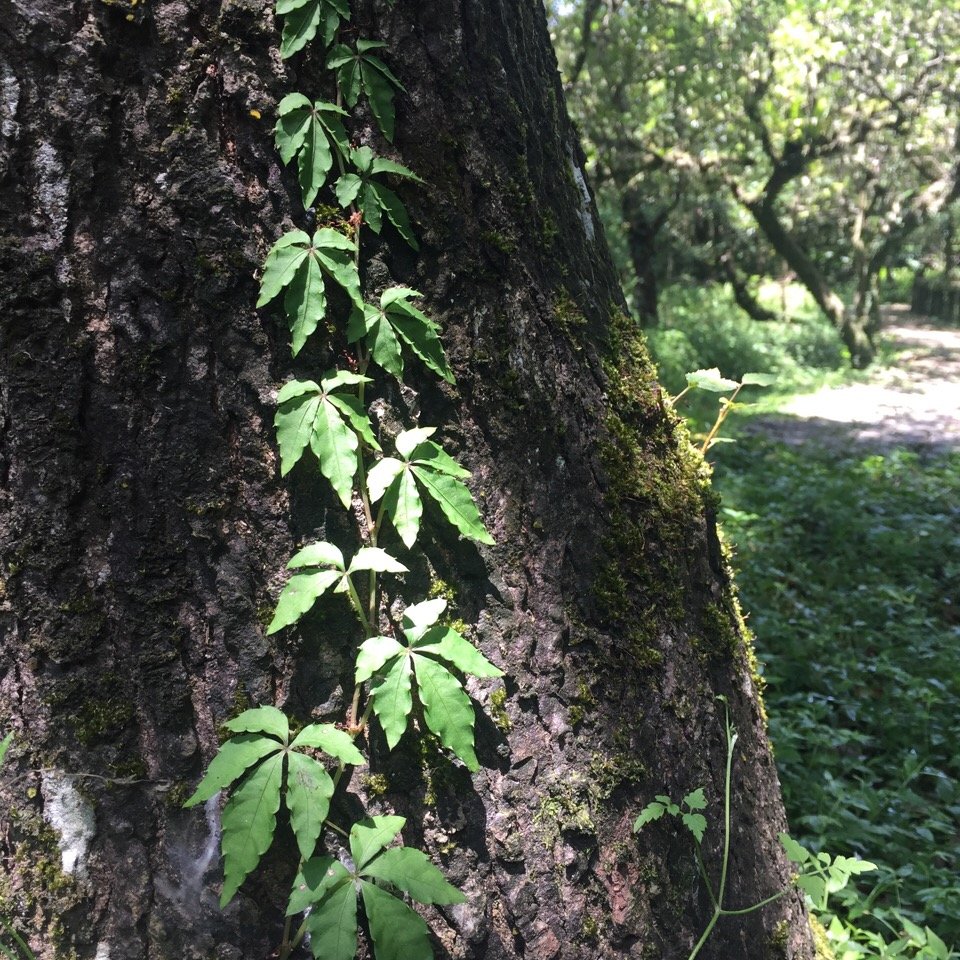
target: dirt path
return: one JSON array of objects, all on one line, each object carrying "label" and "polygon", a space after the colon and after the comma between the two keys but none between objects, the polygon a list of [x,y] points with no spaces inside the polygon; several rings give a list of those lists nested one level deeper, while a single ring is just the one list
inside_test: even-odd
[{"label": "dirt path", "polygon": [[884,334],[901,352],[896,366],[875,370],[868,382],[821,390],[794,398],[776,415],[755,418],[748,428],[748,432],[763,432],[795,446],[807,442],[838,444],[853,442],[882,449],[893,445],[919,449],[960,450],[960,329],[940,329],[931,320],[911,315],[903,305],[886,308]]}]

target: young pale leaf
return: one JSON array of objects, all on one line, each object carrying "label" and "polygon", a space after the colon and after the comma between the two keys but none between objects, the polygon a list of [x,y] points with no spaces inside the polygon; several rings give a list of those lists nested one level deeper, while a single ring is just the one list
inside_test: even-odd
[{"label": "young pale leaf", "polygon": [[236,717],[228,721],[223,726],[235,733],[247,732],[254,733],[260,732],[270,734],[285,742],[289,734],[289,726],[286,716],[278,708],[268,705],[246,710]]},{"label": "young pale leaf", "polygon": [[220,900],[221,909],[229,903],[246,877],[257,865],[261,857],[271,844],[276,824],[276,814],[280,804],[280,790],[283,755],[277,754],[263,762],[233,794],[224,809],[222,817],[222,848],[224,859],[224,883]]},{"label": "young pale leaf", "polygon": [[704,788],[699,788],[684,796],[683,803],[692,811],[706,809],[707,803],[705,796]]},{"label": "young pale leaf", "polygon": [[314,572],[296,573],[291,577],[281,593],[274,617],[267,629],[267,634],[270,635],[298,621],[305,613],[309,611],[320,596],[339,582],[343,574],[334,570],[323,570]]},{"label": "young pale leaf", "polygon": [[388,457],[380,460],[367,474],[367,487],[372,502],[378,502],[384,495],[386,491],[398,476],[405,469],[402,461]]},{"label": "young pale leaf", "polygon": [[382,727],[390,749],[396,746],[407,727],[408,719],[412,706],[411,686],[413,674],[409,656],[399,656],[384,678],[372,688],[373,709]]},{"label": "young pale leaf", "polygon": [[457,632],[449,627],[437,626],[431,628],[413,645],[418,654],[433,654],[447,661],[465,673],[480,677],[493,678],[503,676],[503,672],[497,668],[478,650]]},{"label": "young pale leaf", "polygon": [[383,668],[385,664],[395,657],[406,653],[406,648],[396,640],[390,637],[378,636],[369,638],[361,645],[357,656],[355,681],[359,684],[366,681]]},{"label": "young pale leaf", "polygon": [[352,826],[349,836],[350,851],[357,871],[362,872],[364,867],[399,834],[406,822],[402,816],[373,816],[357,822]]},{"label": "young pale leaf", "polygon": [[333,544],[321,541],[309,544],[296,553],[287,564],[287,569],[294,569],[311,566],[331,567],[341,571],[345,570],[345,561],[341,550]]},{"label": "young pale leaf", "polygon": [[357,951],[357,895],[353,883],[345,882],[337,886],[312,908],[306,922],[307,929],[310,935],[310,948],[316,960],[353,960]]},{"label": "young pale leaf", "polygon": [[433,952],[429,939],[427,925],[419,915],[405,904],[372,883],[361,881],[361,893],[373,942],[376,960],[433,960]]},{"label": "young pale leaf", "polygon": [[409,572],[408,568],[403,565],[381,548],[368,547],[359,549],[351,562],[348,572],[351,573],[364,570],[400,574]]},{"label": "young pale leaf", "polygon": [[9,732],[0,743],[0,766],[3,762],[9,747],[13,739],[13,732]]},{"label": "young pale leaf", "polygon": [[396,436],[395,443],[397,451],[405,460],[409,460],[410,456],[417,446],[426,440],[435,433],[436,427],[422,427],[403,431]]},{"label": "young pale leaf", "polygon": [[804,875],[802,874],[796,878],[796,883],[804,892],[810,896],[815,906],[818,907],[823,904],[826,893],[826,882],[821,876]]},{"label": "young pale leaf", "polygon": [[467,900],[462,893],[445,880],[440,870],[434,866],[422,851],[406,847],[386,849],[366,865],[361,872],[363,876],[372,877],[391,883],[421,903],[450,904],[462,903]]},{"label": "young pale leaf", "polygon": [[652,801],[643,808],[633,824],[633,831],[638,832],[647,824],[661,818],[666,811],[665,805],[657,801]]},{"label": "young pale leaf", "polygon": [[402,624],[403,629],[407,637],[412,643],[418,641],[427,629],[437,622],[447,606],[447,602],[443,597],[433,599],[410,605],[404,610]]},{"label": "young pale leaf", "polygon": [[346,883],[353,889],[350,875],[341,862],[330,856],[309,858],[302,866],[295,879],[286,911],[288,917],[304,911],[321,901],[338,887]]},{"label": "young pale leaf", "polygon": [[758,373],[745,373],[740,381],[744,385],[770,386],[776,382],[776,377],[770,374]]},{"label": "young pale leaf", "polygon": [[330,800],[334,791],[334,783],[323,766],[311,757],[291,751],[288,755],[288,763],[286,803],[290,811],[290,821],[301,855],[305,859],[312,855],[329,810]]},{"label": "young pale leaf", "polygon": [[479,542],[492,545],[495,541],[485,529],[476,506],[469,491],[462,482],[446,474],[418,465],[413,465],[411,469],[418,481],[437,503],[446,517],[464,536]]},{"label": "young pale leaf", "polygon": [[312,724],[303,728],[291,745],[291,749],[301,749],[305,747],[319,748],[329,755],[349,765],[361,765],[364,761],[363,756],[354,744],[353,738],[343,731],[330,724]]},{"label": "young pale leaf", "polygon": [[471,702],[459,681],[444,667],[428,657],[415,657],[415,668],[419,696],[424,708],[424,718],[429,728],[436,734],[443,744],[454,752],[465,764],[472,773],[480,768],[474,749],[474,726],[475,716]]},{"label": "young pale leaf", "polygon": [[702,842],[706,830],[707,822],[704,816],[698,813],[684,813],[681,818],[684,825],[688,828],[695,838],[698,844]]},{"label": "young pale leaf", "polygon": [[690,386],[712,392],[727,392],[736,389],[739,385],[736,381],[722,377],[718,368],[696,370],[686,375],[687,382]]},{"label": "young pale leaf", "polygon": [[184,803],[184,807],[192,807],[207,800],[219,791],[239,778],[252,766],[271,753],[279,750],[281,745],[274,739],[256,734],[241,734],[225,742],[211,762],[205,775],[192,796]]}]

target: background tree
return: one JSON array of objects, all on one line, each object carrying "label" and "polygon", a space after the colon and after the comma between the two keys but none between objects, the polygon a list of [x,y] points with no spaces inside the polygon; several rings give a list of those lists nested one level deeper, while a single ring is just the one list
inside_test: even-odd
[{"label": "background tree", "polygon": [[[898,262],[911,235],[954,202],[960,189],[956,161],[960,14],[949,4],[909,10],[883,2],[818,5],[804,0],[650,4],[612,1],[596,10],[588,48],[567,20],[577,23],[580,5],[571,5],[555,30],[567,63],[578,64],[573,104],[592,148],[598,180],[616,192],[644,192],[653,206],[672,193],[662,179],[683,176],[686,209],[712,206],[723,226],[710,253],[748,311],[749,277],[758,267],[756,254],[745,261],[737,254],[762,237],[769,252],[761,256],[761,269],[773,270],[780,261],[793,273],[840,332],[857,366],[871,359],[878,322],[877,281],[881,271]],[[678,231],[688,247],[697,243],[697,221]],[[746,243],[732,238],[744,229],[744,218],[752,227]]]},{"label": "background tree", "polygon": [[[289,634],[265,635],[286,562],[297,544],[335,530],[340,512],[321,477],[299,466],[281,487],[272,419],[276,385],[289,374],[351,356],[342,332],[305,348],[291,366],[283,317],[254,311],[258,269],[283,227],[305,218],[267,132],[291,76],[320,95],[328,74],[308,55],[295,69],[278,61],[271,3],[158,0],[145,4],[43,0],[7,8],[4,20],[3,241],[0,490],[0,723],[17,737],[4,763],[2,911],[26,933],[38,956],[117,960],[267,957],[276,945],[292,869],[282,856],[268,861],[226,913],[217,909],[217,812],[181,809],[231,717],[250,704],[277,704],[300,720],[344,721],[353,633],[326,607]],[[434,749],[372,742],[373,766],[349,786],[372,807],[400,813],[469,903],[429,914],[440,950],[453,957],[685,956],[712,909],[684,839],[666,825],[631,835],[636,811],[655,794],[704,787],[714,810],[722,787],[726,743],[715,694],[728,696],[738,733],[730,891],[747,904],[781,889],[789,876],[774,834],[785,826],[743,628],[718,537],[706,471],[664,403],[624,307],[591,203],[539,3],[363,0],[353,10],[358,35],[386,40],[385,58],[405,87],[392,151],[361,106],[354,131],[421,175],[428,186],[403,192],[422,246],[417,258],[386,228],[362,269],[369,290],[393,281],[417,287],[442,328],[458,384],[387,390],[380,428],[389,433],[428,414],[466,466],[497,547],[477,552],[433,527],[439,562],[411,572],[408,587],[448,596],[486,654],[507,668],[506,687],[489,695],[477,744],[482,770],[473,778]],[[721,926],[701,957],[810,957],[809,930],[797,895]],[[721,839],[715,820],[704,841],[709,869]]]}]

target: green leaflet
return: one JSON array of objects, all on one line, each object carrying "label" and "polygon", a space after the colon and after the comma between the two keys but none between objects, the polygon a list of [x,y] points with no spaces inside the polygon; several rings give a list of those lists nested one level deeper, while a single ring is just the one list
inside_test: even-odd
[{"label": "green leaflet", "polygon": [[357,901],[356,890],[351,882],[336,885],[313,909],[307,921],[307,928],[311,935],[310,949],[317,960],[353,960],[357,950]]},{"label": "green leaflet", "polygon": [[334,150],[344,159],[349,157],[349,141],[341,119],[347,113],[335,104],[317,100],[313,103],[300,93],[292,93],[283,98],[278,107],[279,118],[274,130],[276,147],[285,166],[296,156],[298,163],[298,176],[305,209],[312,206],[333,165]]},{"label": "green leaflet", "polygon": [[361,571],[387,572],[395,574],[405,573],[409,570],[381,548],[360,548],[347,569],[341,550],[334,545],[324,542],[317,542],[304,547],[289,562],[287,567],[296,571],[281,592],[274,617],[267,630],[268,635],[293,624],[309,611],[320,596],[331,590],[338,593],[351,593],[351,575]]},{"label": "green leaflet", "polygon": [[220,900],[221,908],[229,903],[246,877],[257,865],[261,857],[271,844],[276,824],[276,814],[280,804],[280,792],[283,756],[279,752],[262,763],[233,794],[222,812],[222,850],[224,858],[224,883]]},{"label": "green leaflet", "polygon": [[361,892],[373,942],[376,960],[432,960],[433,954],[427,925],[421,917],[404,903],[372,883],[361,881]]},{"label": "green leaflet", "polygon": [[406,823],[402,816],[369,817],[354,825],[349,836],[353,870],[331,857],[319,857],[307,861],[296,878],[287,911],[288,917],[308,909],[307,927],[311,935],[311,948],[317,960],[352,960],[357,946],[357,893],[359,889],[372,938],[376,960],[433,960],[427,925],[415,911],[377,884],[381,883],[399,888],[421,903],[455,904],[465,902],[463,895],[446,881],[441,873],[422,852],[404,847],[385,849]]},{"label": "green leaflet", "polygon": [[2,765],[8,749],[13,739],[13,733],[11,730],[0,742],[0,765]]},{"label": "green leaflet", "polygon": [[394,97],[397,89],[404,90],[403,86],[384,63],[370,51],[384,47],[385,43],[359,39],[356,44],[356,51],[343,44],[336,45],[328,55],[327,66],[337,71],[338,83],[345,102],[350,109],[355,106],[362,91],[367,97],[372,111],[386,139],[392,142],[394,135],[395,118]]},{"label": "green leaflet", "polygon": [[361,645],[356,666],[356,683],[362,683],[372,678],[373,709],[379,720],[392,750],[406,729],[412,706],[412,688],[415,680],[427,727],[473,771],[480,768],[474,750],[474,709],[458,678],[451,672],[450,667],[481,677],[499,677],[503,673],[452,628],[433,625],[446,607],[446,601],[439,599],[408,607],[403,620],[403,632],[410,646],[405,646],[393,638],[371,637]]},{"label": "green leaflet", "polygon": [[303,858],[311,856],[327,816],[334,789],[333,781],[321,763],[300,751],[306,748],[320,749],[345,763],[361,763],[363,758],[348,735],[329,724],[313,724],[306,726],[290,745],[287,716],[272,706],[263,706],[246,711],[226,724],[230,729],[243,731],[222,745],[197,789],[183,806],[190,807],[209,799],[222,789],[234,784],[222,816],[222,848],[224,859],[224,885],[221,898],[222,907],[229,902],[271,844],[276,826],[276,815],[283,796],[290,815],[290,822]]},{"label": "green leaflet", "polygon": [[331,279],[346,292],[354,304],[362,306],[359,277],[354,259],[356,248],[354,241],[334,230],[326,227],[316,231],[312,237],[300,230],[289,231],[274,244],[265,261],[257,307],[263,307],[285,290],[284,307],[292,332],[292,352],[295,357],[326,314],[326,281]]},{"label": "green leaflet", "polygon": [[276,13],[285,16],[280,52],[282,58],[288,58],[301,50],[312,41],[322,26],[322,35],[325,46],[329,46],[334,40],[341,19],[350,20],[349,4],[343,0],[277,0]]},{"label": "green leaflet", "polygon": [[341,371],[329,371],[319,384],[313,381],[290,381],[278,394],[278,409],[274,420],[281,456],[281,475],[285,476],[300,459],[308,445],[317,457],[321,472],[330,482],[345,508],[350,506],[354,478],[359,467],[359,434],[371,447],[378,448],[370,423],[357,407],[349,402],[352,398],[334,392],[341,388],[365,381],[363,377]]},{"label": "green leaflet", "polygon": [[438,333],[438,326],[410,302],[412,298],[422,296],[419,292],[408,288],[391,287],[381,295],[379,308],[366,302],[362,308],[354,308],[348,324],[348,341],[352,343],[363,340],[377,363],[398,379],[402,379],[404,366],[401,350],[401,341],[432,370],[448,382],[453,383],[454,377],[447,362]]},{"label": "green leaflet", "polygon": [[194,793],[185,803],[184,807],[192,807],[207,800],[225,787],[237,780],[250,768],[279,747],[277,741],[252,733],[234,737],[223,744],[209,766],[206,773]]},{"label": "green leaflet", "polygon": [[[368,493],[373,503],[383,499],[383,513],[390,519],[405,545],[412,548],[418,534],[423,510],[420,490],[425,491],[437,504],[449,522],[468,538],[487,544],[495,543],[484,527],[472,496],[461,480],[469,475],[433,441],[419,438],[425,435],[419,431],[405,431],[396,438],[397,451],[403,459],[384,458],[369,472],[367,480]],[[418,441],[414,447],[411,437]]]},{"label": "green leaflet", "polygon": [[335,192],[339,203],[345,208],[355,203],[363,213],[364,220],[375,233],[380,234],[383,214],[387,216],[401,235],[415,250],[419,248],[403,204],[392,190],[373,178],[385,174],[422,182],[412,171],[399,163],[375,156],[370,147],[362,147],[350,151],[350,160],[357,172],[344,174],[336,181]]},{"label": "green leaflet", "polygon": [[287,805],[290,811],[290,820],[302,857],[307,858],[312,855],[329,810],[330,801],[334,791],[334,783],[323,766],[312,758],[298,753],[290,753],[288,759],[287,790]]}]

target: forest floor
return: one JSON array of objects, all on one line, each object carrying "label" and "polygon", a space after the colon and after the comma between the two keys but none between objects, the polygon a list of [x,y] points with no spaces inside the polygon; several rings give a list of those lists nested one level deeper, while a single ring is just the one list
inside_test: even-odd
[{"label": "forest floor", "polygon": [[912,315],[904,304],[885,306],[883,338],[896,353],[895,366],[878,366],[865,382],[823,387],[812,393],[795,395],[774,414],[751,418],[744,431],[749,434],[759,433],[796,447],[811,442],[836,447],[854,441],[879,450],[897,446],[915,450],[960,450],[960,329],[940,329],[935,319]]},{"label": "forest floor", "polygon": [[716,448],[715,480],[722,499],[723,530],[733,548],[742,602],[756,637],[776,758],[793,836],[813,849],[864,857],[880,866],[839,895],[836,909],[853,925],[838,929],[836,947],[849,932],[865,952],[836,954],[871,958],[895,955],[866,945],[873,930],[889,938],[906,929],[895,947],[909,960],[955,957],[937,936],[960,947],[960,674],[955,653],[960,646],[960,333],[897,307],[887,309],[883,360],[866,373],[848,373],[813,392],[780,394],[734,422],[735,442]]}]

